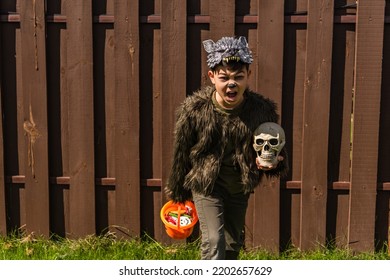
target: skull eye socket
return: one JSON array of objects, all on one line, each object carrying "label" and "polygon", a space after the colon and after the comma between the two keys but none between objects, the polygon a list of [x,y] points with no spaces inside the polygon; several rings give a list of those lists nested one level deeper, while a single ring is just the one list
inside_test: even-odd
[{"label": "skull eye socket", "polygon": [[264,140],[259,138],[260,139],[256,139],[256,144],[258,145],[262,145],[266,142]]},{"label": "skull eye socket", "polygon": [[278,139],[274,138],[275,139],[270,139],[269,142],[272,146],[278,145],[279,142]]}]

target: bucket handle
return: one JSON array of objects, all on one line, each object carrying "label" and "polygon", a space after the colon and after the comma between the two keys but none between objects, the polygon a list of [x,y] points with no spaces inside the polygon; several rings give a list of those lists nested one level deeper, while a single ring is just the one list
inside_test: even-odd
[{"label": "bucket handle", "polygon": [[180,228],[180,220],[181,214],[185,213],[186,211],[187,210],[183,210],[182,211],[181,206],[181,205],[178,206],[178,210],[176,211],[171,211],[175,213],[176,212],[177,212],[178,216],[177,221],[177,226],[179,230]]}]

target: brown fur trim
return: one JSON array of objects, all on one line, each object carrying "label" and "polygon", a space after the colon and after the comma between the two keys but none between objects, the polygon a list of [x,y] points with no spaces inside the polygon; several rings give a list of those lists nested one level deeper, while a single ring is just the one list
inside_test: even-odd
[{"label": "brown fur trim", "polygon": [[[224,149],[227,145],[228,133],[233,140],[236,147],[234,159],[241,172],[244,192],[251,192],[258,184],[264,172],[257,169],[255,161],[256,155],[252,145],[254,131],[262,122],[277,122],[276,103],[258,94],[248,90],[245,93],[245,99],[241,113],[235,116],[227,116],[215,110],[212,100],[213,87],[205,87],[187,98],[178,109],[175,130],[174,152],[171,173],[165,191],[168,198],[177,201],[183,201],[191,198],[191,192],[197,192],[205,195],[211,192],[218,175],[223,156]],[[287,172],[287,154],[283,151],[282,153],[286,158],[276,169],[266,173],[271,176],[279,176]]]}]

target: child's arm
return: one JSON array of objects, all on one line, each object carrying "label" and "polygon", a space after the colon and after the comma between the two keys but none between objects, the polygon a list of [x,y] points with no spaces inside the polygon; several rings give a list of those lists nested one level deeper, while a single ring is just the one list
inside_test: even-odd
[{"label": "child's arm", "polygon": [[172,166],[170,175],[167,186],[165,188],[165,192],[168,198],[169,199],[175,202],[183,202],[192,198],[191,191],[183,188],[184,180],[191,168],[190,156],[190,151],[195,143],[195,138],[194,127],[192,123],[192,119],[190,115],[190,111],[184,105],[179,108],[179,112],[175,128],[175,133],[174,150]]}]

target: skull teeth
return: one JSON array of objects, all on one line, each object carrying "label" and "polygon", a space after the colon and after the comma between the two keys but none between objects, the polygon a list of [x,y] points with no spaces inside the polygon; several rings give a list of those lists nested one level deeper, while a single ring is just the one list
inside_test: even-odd
[{"label": "skull teeth", "polygon": [[260,159],[261,158],[265,160],[272,160],[275,156],[274,154],[266,153],[268,154],[263,153],[260,155]]}]

